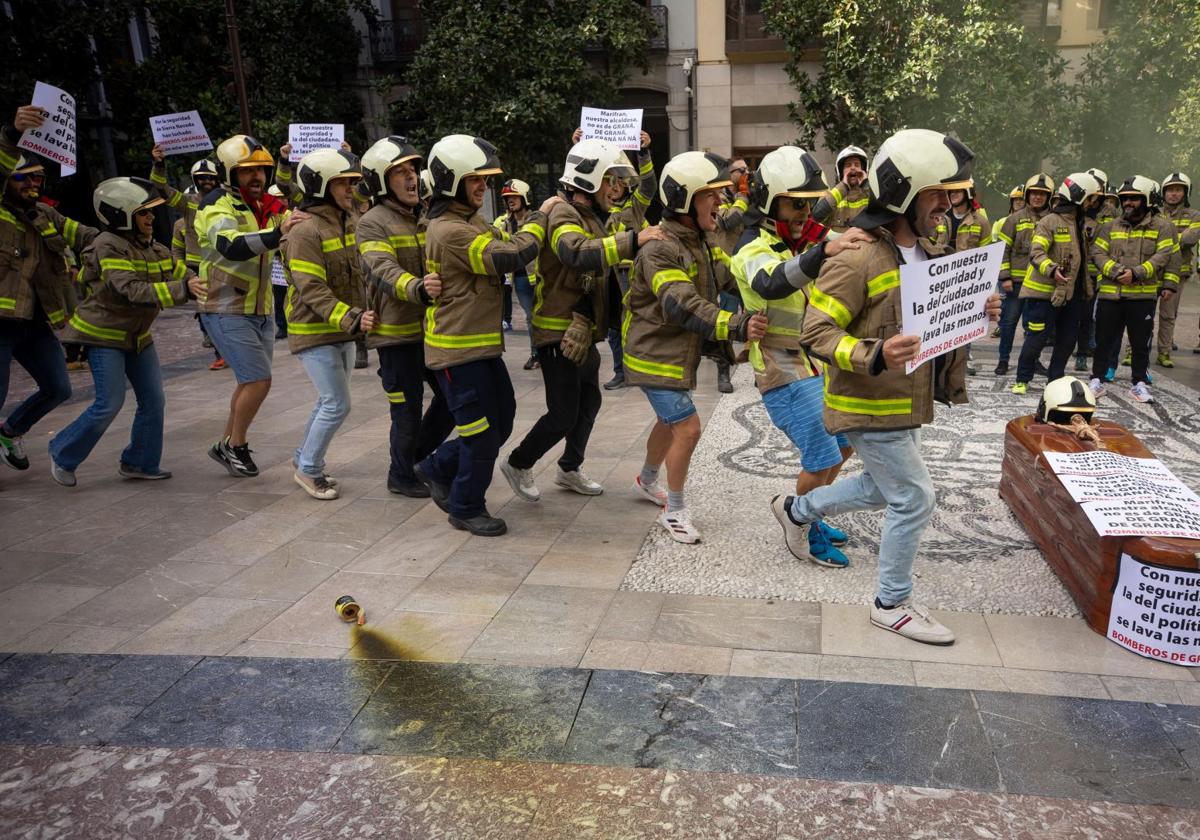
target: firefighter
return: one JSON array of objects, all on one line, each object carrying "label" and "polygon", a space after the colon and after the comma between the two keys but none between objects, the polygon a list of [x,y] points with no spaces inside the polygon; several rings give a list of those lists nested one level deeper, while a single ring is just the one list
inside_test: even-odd
[{"label": "firefighter", "polygon": [[837,185],[813,207],[813,217],[817,222],[827,225],[835,232],[839,233],[851,227],[855,217],[868,206],[868,193],[866,187],[868,160],[867,153],[859,147],[851,145],[841,150],[835,159],[835,169],[838,179]]},{"label": "firefighter", "polygon": [[[635,186],[626,181],[617,182],[613,188],[613,204],[606,227],[610,234],[617,234],[627,231],[640,231],[649,226],[646,216],[646,212],[653,200],[657,187],[657,179],[650,151],[651,136],[643,130],[636,162],[637,170]],[[610,322],[607,340],[613,356],[613,377],[603,386],[606,391],[625,387],[619,326],[619,318],[613,317]],[[629,278],[633,265],[633,260],[622,260],[615,271],[621,297],[628,289]]]},{"label": "firefighter", "polygon": [[1182,172],[1172,172],[1162,181],[1163,215],[1174,225],[1180,250],[1179,291],[1173,296],[1163,298],[1158,307],[1157,364],[1167,368],[1175,367],[1170,355],[1174,346],[1174,331],[1183,285],[1191,276],[1194,268],[1193,257],[1195,246],[1200,239],[1200,210],[1190,208],[1190,178]]},{"label": "firefighter", "polygon": [[1155,307],[1159,298],[1168,301],[1178,292],[1180,257],[1175,225],[1156,209],[1160,196],[1158,183],[1144,176],[1137,175],[1127,179],[1117,191],[1122,204],[1122,216],[1099,228],[1092,245],[1091,256],[1099,271],[1098,302],[1096,315],[1097,343],[1090,385],[1098,398],[1104,391],[1102,378],[1106,373],[1115,345],[1119,346],[1123,332],[1128,330],[1132,357],[1131,397],[1138,402],[1152,402],[1147,370],[1151,345]]},{"label": "firefighter", "polygon": [[[366,274],[372,285],[370,305],[377,314],[377,323],[368,336],[368,346],[376,350],[380,366],[378,372],[390,407],[388,491],[415,498],[427,498],[430,490],[414,476],[413,466],[440,445],[453,429],[453,421],[434,374],[425,367],[421,322],[424,310],[441,292],[440,277],[425,268],[426,235],[422,225],[419,186],[422,156],[403,136],[390,136],[377,141],[365,154],[362,162],[364,190],[376,203],[357,223],[357,243]],[[425,383],[432,395],[429,407],[422,416]]]},{"label": "firefighter", "polygon": [[[690,391],[695,387],[697,366],[707,343],[716,343],[715,351],[729,355],[728,340],[756,341],[764,337],[768,321],[762,314],[733,313],[718,306],[718,289],[726,283],[717,276],[728,269],[718,242],[720,190],[730,185],[727,161],[711,153],[687,152],[673,157],[661,174],[659,196],[663,206],[662,239],[650,241],[638,250],[622,323],[625,372],[630,385],[641,386],[657,417],[647,444],[644,466],[634,482],[635,492],[662,508],[657,521],[676,542],[695,543],[701,539],[685,503],[684,488],[691,457],[702,431]],[[662,464],[667,466],[667,491],[657,481]]]},{"label": "firefighter", "polygon": [[427,269],[441,277],[441,293],[426,310],[424,339],[426,365],[435,371],[459,434],[415,466],[415,475],[429,488],[434,502],[447,513],[451,526],[479,536],[496,537],[508,531],[504,520],[488,514],[486,496],[500,448],[511,434],[515,413],[515,396],[502,356],[504,345],[501,320],[503,276],[530,263],[546,238],[546,216],[540,211],[531,212],[524,225],[507,241],[480,214],[490,177],[502,173],[494,146],[481,138],[458,134],[444,137],[428,153],[432,184],[426,254]]},{"label": "firefighter", "polygon": [[[785,433],[801,455],[801,470],[795,482],[797,496],[833,481],[851,450],[845,438],[826,433],[821,418],[823,371],[821,363],[810,358],[798,341],[806,307],[806,293],[788,280],[789,271],[795,277],[800,265],[790,266],[788,261],[822,240],[826,229],[810,219],[811,204],[826,193],[828,186],[815,157],[797,146],[784,146],[765,155],[751,181],[752,218],[758,223],[747,229],[730,261],[746,309],[768,316],[766,336],[749,346],[748,356],[764,405],[773,424]],[[849,540],[845,533],[819,520],[808,529],[806,554],[797,556],[831,568],[845,568],[850,562],[840,548]],[[832,256],[856,239],[846,234],[826,246]]]},{"label": "firefighter", "polygon": [[68,248],[78,255],[100,232],[69,218],[39,200],[45,180],[45,166],[35,157],[21,154],[16,146],[25,130],[41,127],[47,115],[39,106],[28,105],[17,108],[12,124],[0,127],[0,175],[5,187],[0,202],[0,252],[6,256],[0,266],[0,409],[7,399],[11,362],[16,361],[33,379],[38,389],[9,413],[0,426],[0,460],[15,470],[27,470],[30,464],[21,439],[39,420],[70,397],[71,389],[63,349],[53,331],[66,323],[66,289],[70,281],[66,257]]},{"label": "firefighter", "polygon": [[230,402],[230,411],[221,437],[209,450],[208,455],[235,477],[257,477],[259,470],[252,458],[247,437],[249,427],[270,390],[275,327],[272,314],[271,265],[282,235],[308,216],[298,211],[284,217],[288,207],[266,192],[274,160],[261,143],[247,135],[235,135],[217,146],[216,163],[221,186],[206,194],[200,201],[194,224],[200,256],[200,278],[206,282],[206,298],[200,307],[205,329],[238,381]]},{"label": "firefighter", "polygon": [[[920,453],[920,427],[933,420],[934,402],[966,402],[965,349],[960,347],[905,373],[905,364],[920,354],[920,336],[900,334],[895,322],[900,303],[899,265],[928,259],[940,251],[929,240],[949,205],[947,190],[966,188],[970,184],[973,153],[959,141],[931,130],[913,129],[898,132],[881,144],[869,171],[870,204],[855,222],[876,236],[870,243],[827,260],[810,290],[800,343],[827,363],[824,408],[826,430],[845,435],[864,465],[862,474],[816,488],[801,496],[776,496],[770,507],[783,528],[788,549],[800,556],[811,524],[831,513],[887,508],[879,550],[879,585],[869,616],[872,624],[921,643],[951,645],[955,635],[912,598],[912,571],[920,538],[936,507],[935,487]],[[993,295],[986,307],[990,318],[999,313],[999,297]]]},{"label": "firefighter", "polygon": [[294,481],[316,500],[338,499],[337,483],[325,472],[325,456],[332,439],[351,410],[350,385],[357,335],[369,333],[376,324],[376,313],[368,307],[356,245],[355,229],[358,210],[354,193],[362,174],[358,159],[352,153],[322,148],[304,155],[295,170],[296,186],[304,196],[299,205],[307,217],[290,228],[280,247],[290,286],[286,303],[289,351],[298,357],[317,391],[317,400],[294,456]]},{"label": "firefighter", "polygon": [[[1023,193],[1024,208],[1007,217],[997,237],[1006,244],[998,277],[1004,302],[1000,322],[999,360],[994,371],[995,376],[1005,376],[1009,369],[1009,361],[1018,321],[1022,318],[1023,300],[1020,294],[1023,281],[1029,270],[1029,255],[1034,228],[1048,210],[1049,199],[1055,188],[1053,180],[1043,172],[1027,180]],[[1029,338],[1030,327],[1026,318],[1025,340]],[[1040,360],[1035,360],[1035,370],[1041,367]]]},{"label": "firefighter", "polygon": [[1031,240],[1029,267],[1020,291],[1029,328],[1019,357],[1017,376],[1011,393],[1024,395],[1034,374],[1034,368],[1050,333],[1054,335],[1053,351],[1047,375],[1049,382],[1064,377],[1066,363],[1075,347],[1081,310],[1089,306],[1094,293],[1087,268],[1090,240],[1086,224],[1103,198],[1103,187],[1097,179],[1084,171],[1067,176],[1057,188],[1052,209],[1038,222]]},{"label": "firefighter", "polygon": [[[540,365],[533,340],[532,314],[535,295],[535,286],[539,281],[537,261],[535,260],[528,265],[505,277],[504,321],[511,330],[512,306],[511,297],[515,295],[525,314],[530,341],[530,355],[523,366],[524,370],[537,369]],[[507,210],[492,222],[503,234],[510,237],[523,225],[531,206],[529,184],[519,179],[509,179],[502,185],[500,197]]]},{"label": "firefighter", "polygon": [[119,413],[124,402],[127,379],[138,401],[129,444],[120,455],[118,474],[127,479],[156,480],[171,478],[171,472],[161,469],[165,401],[159,359],[149,330],[160,311],[204,295],[203,283],[184,261],[174,259],[168,249],[153,239],[154,208],[165,202],[152,182],[141,178],[118,177],[101,182],[92,195],[95,212],[105,229],[83,253],[83,275],[94,291],[70,317],[64,332],[65,338],[88,346],[95,400],[80,416],[55,435],[49,444],[52,479],[67,488],[77,484],[75,473]]},{"label": "firefighter", "polygon": [[545,387],[546,411],[499,467],[517,496],[535,503],[541,496],[531,474],[536,462],[560,441],[566,441],[555,478],[555,485],[582,495],[599,495],[604,489],[582,470],[587,444],[602,401],[598,378],[600,357],[593,344],[607,335],[609,323],[621,312],[620,297],[614,274],[621,261],[634,257],[640,245],[663,236],[658,226],[606,235],[616,183],[631,179],[635,173],[623,151],[607,141],[587,138],[570,148],[559,183],[566,200],[554,203],[547,220],[545,241],[537,258],[542,279],[532,315],[532,329]]},{"label": "firefighter", "polygon": [[[215,164],[210,158],[202,158],[194,162],[190,169],[191,185],[182,192],[169,185],[166,175],[165,152],[157,143],[152,149],[152,164],[150,179],[164,199],[166,204],[181,214],[173,226],[171,247],[173,258],[183,261],[195,274],[200,272],[199,248],[194,222],[200,201],[210,192],[220,186]],[[204,346],[214,349],[214,359],[209,370],[221,370],[227,367],[219,351],[215,349],[205,328],[199,311],[194,316],[202,333]]]}]

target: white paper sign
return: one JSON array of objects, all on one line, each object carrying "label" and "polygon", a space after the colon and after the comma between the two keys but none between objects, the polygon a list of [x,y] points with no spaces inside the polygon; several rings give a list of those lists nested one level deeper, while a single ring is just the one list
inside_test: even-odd
[{"label": "white paper sign", "polygon": [[213,145],[197,110],[154,116],[149,117],[154,142],[163,148],[165,155],[173,155],[207,151],[212,149]]},{"label": "white paper sign", "polygon": [[1152,458],[1136,458],[1108,451],[1091,451],[1075,453],[1043,453],[1048,463],[1073,499],[1078,502],[1099,536],[1157,536],[1200,540],[1200,498],[1159,460]]},{"label": "white paper sign", "polygon": [[49,113],[47,119],[40,128],[26,130],[17,145],[58,163],[63,177],[76,173],[76,114],[74,97],[54,86],[38,81],[35,86],[31,103]]},{"label": "white paper sign", "polygon": [[641,146],[642,109],[618,110],[609,110],[587,107],[582,107],[581,112],[580,124],[582,131],[581,139],[599,139],[609,141],[624,150],[638,150]]},{"label": "white paper sign", "polygon": [[1200,666],[1200,572],[1145,564],[1124,553],[1120,559],[1118,578],[1112,601],[1108,631],[1108,638],[1117,644],[1144,657],[1174,664],[1192,667]]},{"label": "white paper sign", "polygon": [[287,286],[288,284],[282,264],[279,258],[275,257],[272,261],[271,270],[271,281],[273,285],[282,286]]},{"label": "white paper sign", "polygon": [[328,148],[339,149],[344,139],[344,124],[289,124],[288,143],[292,146],[289,161],[294,163],[299,161],[308,153],[315,150]]},{"label": "white paper sign", "polygon": [[985,307],[988,297],[994,292],[1004,249],[1003,242],[990,245],[900,267],[903,334],[921,336],[921,344],[919,354],[906,364],[906,372],[910,374],[925,362],[986,335],[988,323]]}]

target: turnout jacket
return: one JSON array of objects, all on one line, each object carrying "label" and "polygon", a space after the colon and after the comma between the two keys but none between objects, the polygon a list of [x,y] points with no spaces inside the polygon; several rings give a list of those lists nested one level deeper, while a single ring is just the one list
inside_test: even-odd
[{"label": "turnout jacket", "polygon": [[[183,225],[182,229],[184,258],[189,268],[198,274],[200,257],[198,237],[195,228],[195,218],[198,211],[201,197],[194,185],[180,191],[169,185],[166,175],[165,163],[155,161],[150,172],[150,179],[168,205],[182,214]],[[180,223],[176,221],[177,231]]]},{"label": "turnout jacket", "polygon": [[[933,421],[933,402],[966,403],[965,371],[968,348],[961,347],[925,362],[911,374],[886,368],[881,345],[902,330],[899,266],[903,260],[889,229],[877,228],[872,231],[876,239],[857,250],[843,252],[825,261],[809,291],[809,300],[800,339],[810,353],[826,361],[824,423],[829,433],[910,429]],[[918,245],[930,257],[942,255],[945,251],[918,237]]]},{"label": "turnout jacket", "polygon": [[152,239],[140,240],[134,234],[105,231],[82,254],[81,283],[90,289],[90,295],[74,310],[62,334],[62,341],[139,353],[152,343],[150,328],[160,311],[185,302],[188,296],[186,281],[195,274],[183,262],[175,260],[166,247]]},{"label": "turnout jacket", "polygon": [[[1020,299],[1051,299],[1058,285],[1054,277],[1056,265],[1069,279],[1063,288],[1065,294],[1062,304],[1074,297],[1075,287],[1081,271],[1086,275],[1086,263],[1088,259],[1088,247],[1087,234],[1082,221],[1077,218],[1073,210],[1062,212],[1052,211],[1043,217],[1036,226],[1031,241],[1029,268],[1019,294]],[[1090,298],[1093,292],[1086,280],[1082,286],[1086,296]]]},{"label": "turnout jacket", "polygon": [[545,239],[545,216],[536,210],[530,212],[521,228],[506,241],[498,230],[487,223],[479,212],[465,204],[451,199],[438,199],[433,203],[426,238],[426,267],[441,276],[442,294],[426,308],[424,337],[426,367],[437,370],[478,360],[501,357],[504,349],[501,321],[503,298],[503,275],[517,270],[534,258]]},{"label": "turnout jacket", "polygon": [[813,205],[812,216],[815,221],[825,225],[835,232],[843,232],[852,226],[853,220],[868,206],[869,195],[864,186],[850,187],[843,179]]},{"label": "turnout jacket", "polygon": [[[73,271],[69,263],[68,248],[79,254],[101,233],[98,229],[83,225],[63,215],[56,209],[40,202],[27,209],[9,202],[0,195],[0,319],[33,320],[38,303],[52,327],[58,329],[66,322],[66,293]],[[11,126],[5,126],[0,132],[0,185],[5,183],[14,170],[21,153],[16,145],[21,135]]]},{"label": "turnout jacket", "polygon": [[998,276],[998,281],[1011,280],[1015,285],[1023,283],[1029,271],[1031,246],[1035,227],[1048,210],[1034,210],[1027,206],[1006,218],[998,234],[999,240],[1006,243]]},{"label": "turnout jacket", "polygon": [[200,306],[201,312],[267,316],[272,313],[271,263],[281,239],[280,223],[288,208],[272,196],[264,194],[257,212],[242,199],[241,194],[222,187],[210,191],[200,200],[194,223],[200,258],[200,277],[209,284],[206,299]]},{"label": "turnout jacket", "polygon": [[430,299],[424,289],[426,235],[414,210],[401,204],[389,195],[380,201],[360,218],[357,225],[357,245],[364,275],[368,281],[367,297],[370,308],[376,311],[378,322],[368,335],[368,347],[375,348],[399,344],[419,343],[422,339],[422,314]]},{"label": "turnout jacket", "polygon": [[354,340],[366,305],[366,294],[356,247],[355,219],[330,203],[322,203],[303,208],[312,217],[295,224],[282,244],[283,263],[289,286],[285,311],[288,325],[288,347],[293,354],[312,347]]},{"label": "turnout jacket", "polygon": [[755,382],[762,394],[798,380],[821,375],[821,366],[809,357],[799,342],[807,303],[806,292],[789,281],[787,262],[794,258],[790,247],[767,223],[745,230],[731,261],[731,271],[737,282],[745,310],[766,314],[769,322],[766,337],[749,345],[748,356],[755,375]]},{"label": "turnout jacket", "polygon": [[[1119,217],[1099,228],[1092,243],[1090,257],[1098,269],[1098,293],[1101,300],[1140,299],[1155,299],[1162,288],[1178,291],[1180,276],[1180,249],[1175,238],[1175,225],[1161,214],[1150,211],[1135,225]],[[1132,269],[1133,280],[1127,284],[1118,283],[1117,277],[1126,269]]]},{"label": "turnout jacket", "polygon": [[535,296],[531,319],[534,345],[540,347],[560,342],[566,329],[571,325],[573,313],[578,311],[593,321],[592,334],[593,343],[605,339],[610,322],[609,287],[612,271],[624,260],[630,260],[636,251],[637,233],[632,231],[605,235],[604,219],[592,208],[568,202],[557,204],[550,211],[547,222],[547,237],[539,253],[538,264],[543,278],[534,290]]},{"label": "turnout jacket", "polygon": [[[640,149],[638,153],[638,183],[622,203],[611,208],[606,225],[607,232],[614,234],[630,231],[636,233],[649,226],[645,216],[646,212],[653,200],[658,186],[652,159],[648,149]],[[632,270],[633,258],[621,260],[620,268],[627,272]]]},{"label": "turnout jacket", "polygon": [[744,339],[749,314],[721,310],[717,301],[720,275],[726,272],[728,260],[719,247],[709,244],[699,231],[673,220],[665,220],[660,224],[667,238],[648,242],[638,250],[626,297],[622,329],[625,375],[630,384],[676,390],[692,390],[695,386],[695,376],[705,341],[727,342],[731,338]]},{"label": "turnout jacket", "polygon": [[934,244],[943,247],[952,246],[956,253],[992,243],[992,226],[983,209],[970,208],[959,223],[954,243],[949,242],[951,223],[948,217],[954,212],[952,207],[938,226],[933,240]]},{"label": "turnout jacket", "polygon": [[[492,225],[500,231],[503,238],[507,241],[519,230],[523,223],[514,216],[506,212],[494,219]],[[525,273],[531,285],[535,284],[539,281],[538,262],[536,258],[524,267]],[[507,282],[513,282],[513,273],[508,273],[505,278]],[[525,212],[528,216],[528,207]]]},{"label": "turnout jacket", "polygon": [[1177,239],[1180,249],[1180,266],[1179,277],[1181,283],[1186,281],[1191,275],[1195,268],[1193,258],[1195,246],[1200,239],[1200,211],[1194,208],[1186,207],[1181,203],[1173,208],[1168,208],[1163,211],[1163,215],[1174,224]]}]

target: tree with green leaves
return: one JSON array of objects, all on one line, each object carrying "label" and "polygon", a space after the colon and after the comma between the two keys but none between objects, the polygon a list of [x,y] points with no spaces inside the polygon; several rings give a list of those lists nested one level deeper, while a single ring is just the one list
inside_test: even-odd
[{"label": "tree with green leaves", "polygon": [[406,130],[426,149],[444,135],[460,132],[480,136],[497,146],[507,176],[534,180],[534,167],[541,162],[560,167],[582,106],[614,107],[619,88],[634,69],[647,70],[647,43],[655,28],[643,5],[627,0],[520,0],[484,7],[476,0],[429,0],[420,5],[429,30],[402,82],[408,85],[408,95],[394,108],[393,125]]},{"label": "tree with green leaves", "polygon": [[[1000,207],[1011,186],[1026,179],[1047,158],[1058,158],[1071,139],[1069,89],[1061,77],[1067,63],[1021,24],[1020,0],[763,0],[767,28],[785,41],[791,57],[786,69],[799,97],[789,108],[806,144],[814,144],[818,134],[832,151],[853,143],[873,149],[900,128],[921,127],[954,134],[975,151],[975,174],[981,197]],[[819,73],[810,77],[803,61],[815,46],[819,51]]]},{"label": "tree with green leaves", "polygon": [[1140,173],[1159,181],[1168,171],[1183,170],[1196,179],[1200,174],[1200,6],[1193,0],[1138,0],[1117,4],[1107,37],[1092,48],[1078,79],[1081,112],[1080,131],[1083,158],[1104,169],[1115,182]]}]

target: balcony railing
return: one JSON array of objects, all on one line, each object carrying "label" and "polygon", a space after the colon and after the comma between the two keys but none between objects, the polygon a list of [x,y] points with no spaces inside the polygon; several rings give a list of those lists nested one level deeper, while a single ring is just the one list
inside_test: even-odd
[{"label": "balcony railing", "polygon": [[652,5],[649,9],[655,28],[654,34],[650,37],[648,47],[650,51],[663,51],[669,49],[668,22],[668,7],[660,5]]}]

